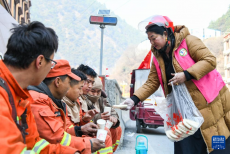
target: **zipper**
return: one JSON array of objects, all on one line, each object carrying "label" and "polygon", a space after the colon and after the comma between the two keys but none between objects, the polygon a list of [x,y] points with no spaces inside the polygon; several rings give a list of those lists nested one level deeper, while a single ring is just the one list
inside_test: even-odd
[{"label": "zipper", "polygon": [[[57,105],[54,102],[52,104],[60,112],[61,118],[63,120],[64,123],[64,130],[66,130],[66,115],[65,112],[61,108],[57,107]],[[62,115],[61,112],[63,112],[64,115],[64,117],[62,118]],[[54,104],[53,104],[54,103]],[[63,119],[64,118],[64,119]]]},{"label": "zipper", "polygon": [[175,73],[177,73],[174,67],[173,62],[173,58],[172,61],[172,65]]},{"label": "zipper", "polygon": [[[160,64],[157,58],[155,57],[157,61],[157,62],[159,65],[161,71],[162,79],[163,80],[163,72],[160,66]],[[162,86],[165,86],[161,88],[164,88],[164,94],[166,98],[166,90],[165,92],[166,89],[165,84]],[[168,92],[168,87],[167,90]],[[166,78],[166,77],[165,76],[165,78]],[[167,82],[167,81],[166,80],[166,82]],[[164,83],[165,82],[163,82],[163,83]]]},{"label": "zipper", "polygon": [[[172,56],[172,65],[175,73],[177,73],[173,64],[173,54]],[[177,47],[172,53],[172,54],[176,52],[175,51],[179,48]],[[182,42],[181,40],[179,47],[180,46]]]},{"label": "zipper", "polygon": [[209,154],[208,147],[206,142],[203,136],[201,129],[199,128],[204,141],[207,148],[207,154]]}]

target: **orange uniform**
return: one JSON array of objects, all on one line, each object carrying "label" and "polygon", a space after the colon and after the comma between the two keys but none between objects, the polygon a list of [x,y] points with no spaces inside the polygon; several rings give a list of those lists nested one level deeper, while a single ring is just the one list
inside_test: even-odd
[{"label": "orange uniform", "polygon": [[34,104],[31,104],[31,108],[35,118],[40,136],[44,138],[51,143],[57,143],[79,149],[79,151],[83,154],[87,154],[91,153],[91,146],[90,139],[86,137],[86,138],[76,136],[75,131],[73,125],[66,120],[66,116],[63,110],[57,107],[57,106],[48,95],[31,90],[29,91],[34,100]]},{"label": "orange uniform", "polygon": [[113,148],[113,152],[115,152],[120,142],[120,140],[122,132],[122,128],[120,126],[116,128],[110,128],[110,130],[112,137]]},{"label": "orange uniform", "polygon": [[[82,106],[83,113],[89,110],[90,109],[95,109],[100,113],[96,115],[95,116],[93,120],[96,124],[96,120],[101,119],[101,113],[105,112],[104,111],[104,107],[111,107],[111,106],[107,100],[107,97],[104,91],[102,91],[101,95],[98,100],[98,101],[93,103],[89,96],[85,96],[83,95],[80,100],[82,103],[83,108]],[[113,148],[113,152],[115,152],[119,144],[122,132],[120,125],[119,117],[116,111],[112,108],[111,111],[111,116],[115,117],[118,120],[115,126],[112,126],[109,130],[106,128],[108,132],[112,139]],[[96,109],[96,103],[98,103],[98,107]],[[95,83],[97,83],[98,84],[96,80]],[[99,80],[101,83],[100,79]]]},{"label": "orange uniform", "polygon": [[21,121],[21,116],[27,108],[26,117],[26,122],[29,127],[25,130],[28,134],[25,138],[26,143],[24,144],[23,138],[21,133],[17,126],[12,117],[12,109],[7,92],[0,86],[0,101],[1,105],[0,112],[1,125],[0,130],[0,150],[2,154],[17,154],[21,153],[22,154],[27,153],[36,154],[34,153],[41,154],[61,153],[65,154],[74,153],[79,150],[70,147],[59,145],[61,144],[51,144],[45,140],[40,138],[38,133],[37,128],[31,109],[30,104],[33,100],[27,90],[23,90],[17,82],[11,73],[5,65],[1,59],[0,64],[0,77],[4,79],[7,83],[12,95],[17,113],[17,118],[20,125]]},{"label": "orange uniform", "polygon": [[[110,154],[114,153],[112,151],[112,143],[111,134],[109,130],[109,129],[106,128],[106,129],[108,133],[105,140],[105,148],[98,150],[100,151],[94,152],[99,154],[101,153],[106,154]],[[81,126],[89,122],[84,122],[82,119],[82,118],[85,114],[82,110],[81,104],[79,100],[77,100],[76,104],[79,111],[78,113],[80,117],[80,118],[77,123],[76,121],[75,123],[72,121],[70,116],[67,116],[67,121],[69,121],[72,125],[77,126]],[[74,104],[73,102],[66,97],[65,98],[64,100],[63,98],[63,102],[64,102],[68,105],[69,103]]]}]

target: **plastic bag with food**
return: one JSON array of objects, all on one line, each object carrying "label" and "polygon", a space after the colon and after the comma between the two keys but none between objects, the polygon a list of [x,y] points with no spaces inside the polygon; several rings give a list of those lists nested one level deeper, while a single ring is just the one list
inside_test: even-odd
[{"label": "plastic bag with food", "polygon": [[172,91],[161,103],[157,103],[154,108],[155,108],[156,112],[158,112],[164,120],[164,128],[167,136],[170,140],[174,141],[178,141],[182,140],[187,137],[194,134],[200,127],[204,121],[203,117],[199,111],[196,107],[184,83],[176,86],[172,86]]}]

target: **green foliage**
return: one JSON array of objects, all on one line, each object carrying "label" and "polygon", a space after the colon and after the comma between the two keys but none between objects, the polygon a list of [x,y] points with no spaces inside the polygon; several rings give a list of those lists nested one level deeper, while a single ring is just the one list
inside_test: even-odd
[{"label": "green foliage", "polygon": [[[93,3],[93,0],[60,0],[33,0],[33,5],[31,8],[31,17],[32,21],[40,21],[48,27],[50,27],[54,29],[58,35],[59,39],[59,48],[57,54],[55,55],[55,59],[67,59],[73,67],[74,67],[82,63],[87,64],[98,70],[99,66],[101,37],[101,30],[98,25],[90,25],[89,20],[90,15],[95,15],[98,9],[102,8],[106,8],[104,5],[98,2]],[[103,65],[107,67],[113,67],[115,63],[123,53],[129,46],[138,44],[146,37],[136,29],[129,25],[123,20],[118,16],[112,13],[112,16],[116,16],[118,18],[118,22],[117,26],[107,26],[104,30],[104,52]]]},{"label": "green foliage", "polygon": [[215,21],[211,21],[208,28],[215,29],[219,30],[223,32],[229,32],[230,28],[230,5],[229,8],[227,12]]}]

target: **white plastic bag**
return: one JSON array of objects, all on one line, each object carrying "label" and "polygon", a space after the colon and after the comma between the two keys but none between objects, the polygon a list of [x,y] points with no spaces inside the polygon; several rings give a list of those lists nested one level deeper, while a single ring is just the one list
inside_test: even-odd
[{"label": "white plastic bag", "polygon": [[[174,141],[179,141],[195,133],[200,127],[204,121],[203,117],[199,111],[196,107],[184,83],[176,86],[172,86],[172,91],[161,103],[157,103],[155,107],[156,112],[164,119],[164,127],[166,134],[168,138]],[[173,134],[177,136],[177,138],[173,138],[167,135],[168,134]],[[182,131],[182,134],[177,133]]]}]

